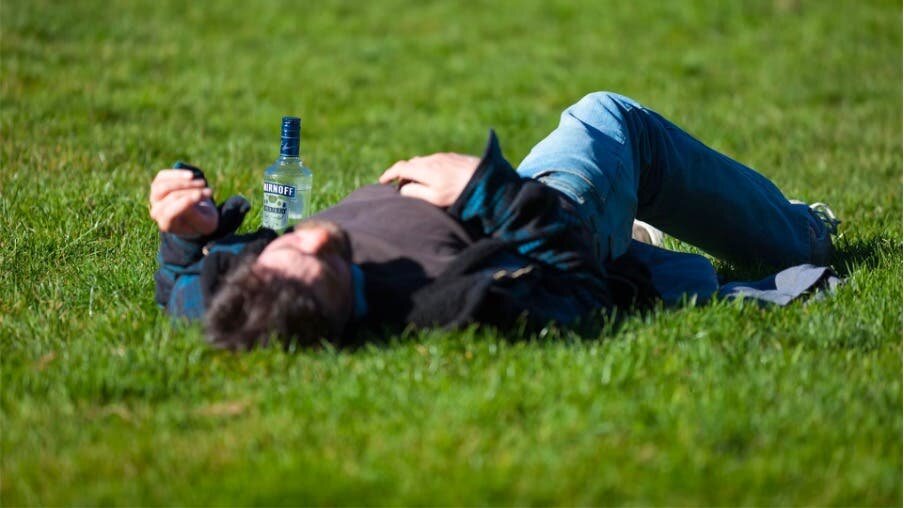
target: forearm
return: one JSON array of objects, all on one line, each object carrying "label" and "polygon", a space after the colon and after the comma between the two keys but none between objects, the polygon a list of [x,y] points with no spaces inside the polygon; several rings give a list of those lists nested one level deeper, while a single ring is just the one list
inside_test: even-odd
[{"label": "forearm", "polygon": [[200,271],[203,258],[203,243],[182,238],[172,234],[159,232],[160,242],[157,256],[158,268],[154,276],[156,288],[155,299],[159,305],[168,308],[172,293],[179,279],[187,275],[197,275]]},{"label": "forearm", "polygon": [[[196,280],[201,272],[205,258],[204,247],[208,244],[226,237],[235,232],[241,224],[250,207],[249,202],[240,196],[233,196],[217,207],[218,219],[218,227],[212,234],[192,239],[165,232],[159,232],[158,269],[155,275],[155,300],[172,314],[183,315],[182,307],[194,308],[198,305],[199,297],[186,296],[200,291],[196,281],[190,284],[187,279]],[[173,300],[174,291],[185,293]]]}]

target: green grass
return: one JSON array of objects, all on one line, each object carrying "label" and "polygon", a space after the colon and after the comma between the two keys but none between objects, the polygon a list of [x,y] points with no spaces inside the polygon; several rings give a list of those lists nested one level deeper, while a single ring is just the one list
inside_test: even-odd
[{"label": "green grass", "polygon": [[[5,0],[0,7],[0,296],[2,499],[4,505],[262,504],[900,505],[902,497],[902,143],[901,5],[892,1],[506,2],[230,2]],[[562,331],[514,342],[491,330],[413,332],[355,351],[260,351],[239,356],[207,349],[197,328],[173,327],[152,302],[156,236],[146,208],[146,189],[155,172],[181,158],[206,167],[220,197],[243,192],[258,208],[260,172],[275,156],[280,115],[303,116],[303,150],[316,176],[315,209],[327,207],[401,157],[448,150],[476,153],[492,125],[514,164],[556,124],[559,111],[589,91],[616,90],[648,104],[712,145],[767,174],[791,197],[829,202],[844,220],[836,266],[849,280],[832,298],[776,310],[728,303],[653,312],[593,338]]]}]

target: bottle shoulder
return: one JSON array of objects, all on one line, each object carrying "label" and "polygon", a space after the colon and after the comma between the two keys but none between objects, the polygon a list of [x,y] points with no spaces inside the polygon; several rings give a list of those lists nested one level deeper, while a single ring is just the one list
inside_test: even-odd
[{"label": "bottle shoulder", "polygon": [[313,176],[311,169],[306,166],[301,158],[279,158],[272,164],[266,168],[265,175],[280,174],[291,174],[309,177]]}]

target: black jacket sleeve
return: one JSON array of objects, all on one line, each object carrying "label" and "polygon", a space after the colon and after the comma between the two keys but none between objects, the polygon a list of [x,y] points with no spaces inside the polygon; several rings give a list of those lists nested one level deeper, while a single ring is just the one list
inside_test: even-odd
[{"label": "black jacket sleeve", "polygon": [[448,213],[485,236],[502,240],[542,269],[543,275],[532,288],[529,295],[520,295],[518,299],[527,299],[525,309],[553,321],[568,322],[592,310],[609,305],[609,300],[604,269],[593,254],[594,245],[591,232],[577,214],[573,203],[558,191],[535,180],[521,178],[503,157],[496,134],[491,131],[487,147],[475,173]]}]

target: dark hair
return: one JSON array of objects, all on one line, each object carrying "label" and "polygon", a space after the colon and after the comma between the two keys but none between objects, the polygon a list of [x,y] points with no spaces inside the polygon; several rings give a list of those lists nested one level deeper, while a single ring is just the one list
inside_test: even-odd
[{"label": "dark hair", "polygon": [[336,330],[331,330],[330,322],[320,304],[314,297],[310,287],[298,280],[278,277],[264,277],[253,269],[256,256],[247,256],[236,268],[226,275],[220,287],[214,296],[205,314],[205,329],[209,342],[218,347],[235,350],[247,350],[259,345],[266,346],[276,339],[286,347],[293,343],[300,346],[320,345],[320,341],[329,337]]}]

